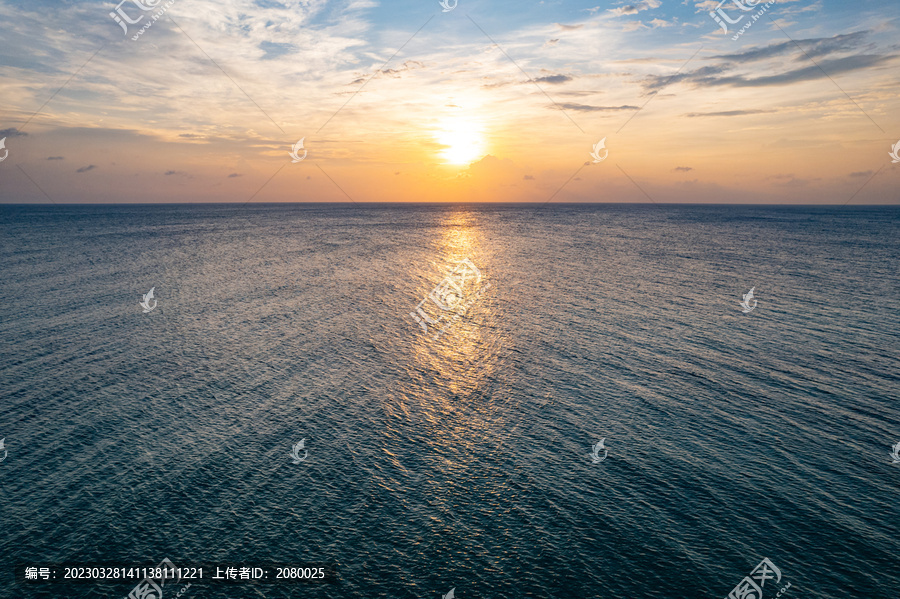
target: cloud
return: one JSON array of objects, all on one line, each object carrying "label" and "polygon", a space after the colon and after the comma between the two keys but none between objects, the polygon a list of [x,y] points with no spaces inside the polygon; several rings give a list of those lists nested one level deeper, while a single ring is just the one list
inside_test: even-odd
[{"label": "cloud", "polygon": [[[723,3],[719,0],[694,0],[695,12],[698,13],[707,13],[719,7]],[[810,7],[805,8],[793,12],[801,12],[812,9],[820,8],[820,6],[815,6],[820,3],[816,3]],[[778,4],[781,5],[798,1],[800,0],[778,0]],[[682,4],[687,5],[690,0],[684,0]],[[759,0],[758,4],[762,4],[763,0]]]},{"label": "cloud", "polygon": [[169,170],[164,173],[165,176],[179,175],[183,176],[187,174],[187,173],[181,171]]},{"label": "cloud", "polygon": [[87,172],[96,168],[97,168],[96,165],[91,164],[85,167],[82,167],[76,170],[76,173],[82,173]]},{"label": "cloud", "polygon": [[558,84],[574,80],[571,76],[559,74],[556,75],[552,75],[536,78],[534,81],[541,83],[545,83]]},{"label": "cloud", "polygon": [[624,23],[622,27],[622,31],[629,32],[636,31],[642,29],[646,29],[648,28],[645,24],[640,21],[630,21],[625,23]]},{"label": "cloud", "polygon": [[615,16],[630,15],[646,10],[659,7],[661,4],[661,0],[644,0],[635,3],[607,10],[607,12],[611,13]]},{"label": "cloud", "polygon": [[686,172],[692,171],[694,169],[691,167],[685,167],[679,166],[674,169],[675,171]]},{"label": "cloud", "polygon": [[720,4],[715,0],[704,0],[700,2],[695,2],[696,13],[703,12],[707,12],[715,9]]},{"label": "cloud", "polygon": [[868,171],[856,172],[850,173],[850,177],[868,177],[872,175],[874,171]]},{"label": "cloud", "polygon": [[720,76],[730,68],[726,66],[708,66],[694,71],[673,76],[651,76],[645,82],[645,89],[658,90],[670,83],[681,82],[692,83],[696,87],[730,86],[735,87],[758,87],[777,86],[832,77],[839,74],[864,70],[894,60],[898,55],[859,55],[843,58],[823,61],[815,65],[768,76],[749,78],[740,75]]},{"label": "cloud", "polygon": [[812,181],[819,181],[821,178],[817,178],[810,180],[796,177],[793,173],[788,174],[778,174],[768,177],[768,179],[778,181],[772,184],[775,186],[788,188],[805,187]]},{"label": "cloud", "polygon": [[737,110],[702,113],[688,113],[686,116],[690,118],[703,117],[719,117],[740,116],[775,112],[771,110],[766,110],[753,109],[749,110]]},{"label": "cloud", "polygon": [[570,25],[558,23],[555,24],[562,30],[576,30],[580,29],[585,25],[581,24],[575,25]]},{"label": "cloud", "polygon": [[394,69],[383,69],[378,73],[383,73],[389,75],[399,77],[401,73],[412,70],[424,68],[425,65],[421,62],[414,60],[406,60],[400,68]]},{"label": "cloud", "polygon": [[710,58],[718,59],[734,63],[745,63],[768,59],[774,57],[796,52],[796,61],[802,61],[811,58],[816,58],[839,52],[849,51],[857,47],[863,42],[869,31],[858,31],[853,33],[837,35],[827,38],[812,38],[783,42],[755,48],[734,54],[717,55]]},{"label": "cloud", "polygon": [[654,75],[649,77],[645,80],[644,87],[650,90],[657,90],[662,88],[671,83],[677,83],[682,81],[693,82],[700,82],[713,79],[713,76],[727,72],[731,67],[720,65],[711,65],[696,70],[692,72],[682,73],[677,73],[673,75]]},{"label": "cloud", "polygon": [[[402,65],[397,68],[382,69],[374,72],[375,76],[385,75],[395,78],[400,78],[403,73],[416,69],[421,69],[425,66],[422,62],[414,60],[407,60]],[[372,77],[367,73],[365,73],[351,82],[352,85],[363,83]]]},{"label": "cloud", "polygon": [[783,187],[793,188],[802,187],[806,187],[810,182],[811,180],[794,178],[792,177],[791,179],[783,183],[775,183],[776,186]]},{"label": "cloud", "polygon": [[23,137],[28,136],[28,134],[20,131],[15,128],[9,128],[7,129],[0,130],[0,138],[13,137]]},{"label": "cloud", "polygon": [[524,175],[523,180],[534,180],[535,178],[531,175]]},{"label": "cloud", "polygon": [[242,174],[236,173],[232,173],[228,175],[228,178],[235,178],[243,176]]},{"label": "cloud", "polygon": [[640,107],[631,105],[611,106],[594,106],[568,102],[570,103],[565,103],[557,104],[558,107],[564,110],[569,110],[581,112],[608,112],[628,110],[636,110]]},{"label": "cloud", "polygon": [[60,156],[50,156],[52,157],[48,157],[45,159],[49,161],[60,160],[64,160],[64,157]]}]

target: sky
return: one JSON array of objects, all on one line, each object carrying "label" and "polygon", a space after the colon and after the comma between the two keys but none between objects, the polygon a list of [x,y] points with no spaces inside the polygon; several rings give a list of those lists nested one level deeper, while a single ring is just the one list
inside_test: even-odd
[{"label": "sky", "polygon": [[900,204],[900,163],[890,156],[900,137],[900,4],[895,0],[723,0],[645,0],[622,2],[475,0],[203,0],[28,0],[0,0],[0,140],[0,203],[297,202],[600,202],[820,204]]}]

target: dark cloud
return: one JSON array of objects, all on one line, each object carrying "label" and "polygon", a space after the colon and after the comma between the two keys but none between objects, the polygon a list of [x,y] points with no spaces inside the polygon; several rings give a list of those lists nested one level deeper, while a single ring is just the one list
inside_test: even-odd
[{"label": "dark cloud", "polygon": [[9,128],[7,129],[0,130],[0,138],[13,137],[23,137],[29,134],[22,132],[15,128]]},{"label": "dark cloud", "polygon": [[644,87],[649,90],[657,90],[662,88],[669,84],[677,83],[683,81],[697,82],[699,81],[712,80],[714,76],[727,72],[732,67],[721,65],[703,67],[692,72],[682,73],[678,73],[668,76],[651,76],[645,80]]},{"label": "dark cloud", "polygon": [[531,175],[525,175],[523,178],[523,180],[534,180],[534,177]]},{"label": "dark cloud", "polygon": [[232,173],[228,175],[228,178],[235,178],[243,176],[242,174],[236,173]]},{"label": "dark cloud", "polygon": [[748,79],[740,77],[732,78],[725,78],[725,85],[734,79],[733,84],[737,87],[760,87],[787,84],[805,81],[810,81],[870,68],[894,59],[897,55],[859,55],[844,58],[820,62],[818,66],[811,66],[771,76]]},{"label": "dark cloud", "polygon": [[783,183],[777,183],[774,185],[781,187],[795,188],[800,187],[806,187],[811,181],[804,179],[791,178],[791,179]]},{"label": "dark cloud", "polygon": [[691,167],[685,167],[679,166],[674,169],[675,171],[686,172],[692,171],[694,169]]},{"label": "dark cloud", "polygon": [[789,174],[777,174],[769,177],[766,179],[778,181],[772,184],[778,187],[792,188],[790,187],[805,187],[811,182],[821,181],[820,177],[811,180],[798,178],[792,173]]},{"label": "dark cloud", "polygon": [[202,136],[195,134],[189,133],[185,133],[187,134],[180,134],[179,137],[186,138],[198,138],[202,137]]},{"label": "dark cloud", "polygon": [[812,38],[778,43],[763,47],[755,48],[739,53],[714,56],[711,58],[725,60],[734,63],[744,63],[767,59],[776,56],[797,52],[796,60],[806,60],[807,56],[811,59],[843,51],[848,51],[858,46],[868,34],[868,31],[858,31],[853,33],[838,35],[828,38]]},{"label": "dark cloud", "polygon": [[536,82],[544,83],[559,84],[574,80],[571,76],[559,74],[556,75],[553,75],[541,77],[535,79]]},{"label": "dark cloud", "polygon": [[82,167],[76,170],[77,173],[82,173],[87,172],[96,168],[97,168],[96,165],[91,164],[91,165],[84,167]]},{"label": "dark cloud", "polygon": [[46,160],[51,161],[60,160],[64,160],[64,157],[60,156],[50,156],[52,157],[47,157]]},{"label": "dark cloud", "polygon": [[392,76],[399,77],[401,73],[412,70],[418,68],[423,68],[424,64],[421,62],[413,60],[406,60],[399,68],[395,69],[383,69],[378,72],[380,73]]},{"label": "dark cloud", "polygon": [[558,23],[555,24],[561,29],[564,30],[575,30],[580,29],[585,25],[581,24],[575,25],[570,25]]},{"label": "dark cloud", "polygon": [[739,116],[774,112],[769,110],[733,110],[731,111],[726,111],[703,113],[689,113],[685,116],[692,118],[701,117],[718,117]]},{"label": "dark cloud", "polygon": [[606,112],[628,110],[636,110],[640,107],[630,105],[614,106],[594,106],[575,103],[563,103],[558,105],[561,109],[584,112]]},{"label": "dark cloud", "polygon": [[[418,68],[423,68],[425,65],[421,62],[413,60],[407,60],[399,67],[395,69],[383,69],[375,72],[374,75],[387,75],[395,78],[399,78],[403,72],[412,70]],[[364,74],[351,82],[351,85],[365,82],[370,75]]]},{"label": "dark cloud", "polygon": [[714,66],[704,67],[693,72],[680,74],[671,77],[663,76],[652,77],[645,80],[645,89],[657,90],[671,83],[678,82],[686,82],[698,87],[730,86],[735,87],[761,87],[785,85],[805,81],[811,81],[831,77],[844,73],[868,69],[895,59],[898,55],[858,55],[850,57],[823,61],[818,64],[773,75],[753,78],[749,78],[739,75],[719,76],[729,69],[725,66]]}]

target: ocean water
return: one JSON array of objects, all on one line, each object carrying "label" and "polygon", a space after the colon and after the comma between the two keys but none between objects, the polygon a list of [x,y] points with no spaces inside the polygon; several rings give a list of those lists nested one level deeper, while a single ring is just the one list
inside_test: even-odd
[{"label": "ocean water", "polygon": [[[766,557],[782,574],[763,588],[768,599],[789,583],[784,599],[899,599],[900,589],[900,468],[888,453],[900,440],[900,278],[900,208],[804,207],[493,205],[250,205],[0,206],[0,434],[9,455],[0,464],[0,597],[124,598],[135,584],[26,585],[14,582],[12,566],[50,562],[197,563],[323,563],[336,568],[334,583],[224,586],[197,582],[181,598],[439,598],[454,588],[456,598],[723,598]],[[481,271],[480,291],[440,338],[424,334],[409,312],[465,257]],[[738,304],[752,286],[758,305],[746,315]],[[308,458],[295,465],[288,453],[303,438]],[[151,287],[159,304],[147,314],[138,303]],[[595,464],[590,449],[603,438],[607,458]]]}]

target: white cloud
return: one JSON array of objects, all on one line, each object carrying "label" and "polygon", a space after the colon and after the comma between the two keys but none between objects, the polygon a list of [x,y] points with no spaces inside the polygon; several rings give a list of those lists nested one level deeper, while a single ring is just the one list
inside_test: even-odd
[{"label": "white cloud", "polygon": [[629,4],[612,9],[608,9],[608,12],[616,16],[629,15],[633,15],[646,10],[658,8],[661,4],[661,0],[642,0]]}]

